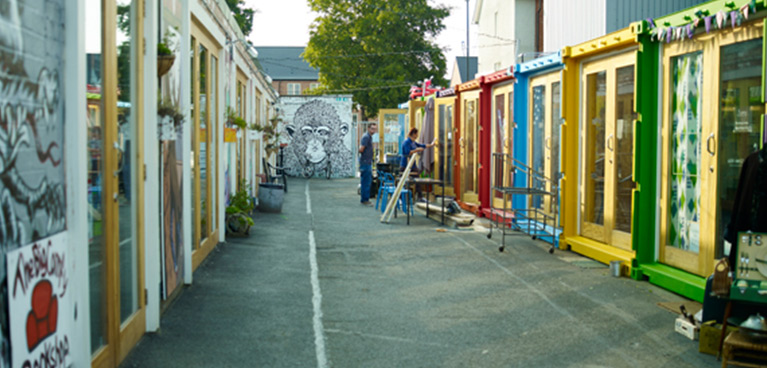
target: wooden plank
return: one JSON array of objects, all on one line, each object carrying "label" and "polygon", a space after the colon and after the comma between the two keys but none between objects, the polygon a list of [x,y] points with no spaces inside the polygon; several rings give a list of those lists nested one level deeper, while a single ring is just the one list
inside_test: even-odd
[{"label": "wooden plank", "polygon": [[389,222],[393,213],[394,208],[395,208],[399,197],[405,184],[409,178],[410,172],[413,165],[416,159],[421,155],[417,153],[412,155],[409,161],[407,166],[402,175],[393,195],[391,196],[391,200],[388,201],[387,207],[384,213],[381,217],[380,221],[387,223]]}]

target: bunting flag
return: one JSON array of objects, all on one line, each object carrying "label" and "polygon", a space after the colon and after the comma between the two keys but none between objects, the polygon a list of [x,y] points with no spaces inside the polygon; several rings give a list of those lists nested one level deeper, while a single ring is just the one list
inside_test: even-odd
[{"label": "bunting flag", "polygon": [[727,25],[728,18],[732,28],[742,25],[743,22],[748,20],[750,14],[756,13],[756,0],[751,0],[750,4],[745,4],[737,10],[727,11],[721,10],[715,14],[705,16],[702,10],[697,11],[694,16],[698,17],[686,24],[664,28],[657,26],[654,19],[650,18],[646,19],[649,29],[650,40],[661,42],[665,39],[666,43],[670,43],[673,40],[682,41],[693,38],[695,30],[700,24],[702,19],[706,34],[711,32],[712,27],[712,23],[716,25],[717,29],[723,30]]},{"label": "bunting flag", "polygon": [[719,11],[716,15],[716,20],[717,28],[721,29],[725,20],[726,20],[726,13],[723,11]]}]

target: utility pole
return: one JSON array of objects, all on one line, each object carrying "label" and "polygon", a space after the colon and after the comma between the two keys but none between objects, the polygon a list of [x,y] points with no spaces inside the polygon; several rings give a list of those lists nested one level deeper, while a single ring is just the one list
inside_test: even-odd
[{"label": "utility pole", "polygon": [[466,62],[465,60],[466,68],[465,66],[466,72],[466,77],[464,81],[465,82],[469,81],[468,80],[469,74],[469,58],[470,54],[469,33],[469,0],[466,0]]}]

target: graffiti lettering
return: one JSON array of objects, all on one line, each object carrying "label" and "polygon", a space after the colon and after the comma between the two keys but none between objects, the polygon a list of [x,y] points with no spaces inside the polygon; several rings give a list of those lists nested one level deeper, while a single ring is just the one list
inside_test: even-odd
[{"label": "graffiti lettering", "polygon": [[65,270],[65,254],[52,251],[51,248],[52,244],[50,240],[46,247],[36,242],[32,249],[33,255],[32,259],[25,260],[23,254],[20,254],[14,279],[13,296],[16,296],[17,289],[20,285],[22,293],[26,293],[27,288],[38,278],[50,277],[58,280],[58,286],[62,291],[59,297],[63,297],[66,293],[68,283],[68,279]]},{"label": "graffiti lettering", "polygon": [[68,338],[66,335],[60,340],[58,335],[53,342],[48,342],[44,344],[39,356],[34,361],[26,360],[22,365],[23,368],[49,368],[66,367],[66,358],[70,355]]}]

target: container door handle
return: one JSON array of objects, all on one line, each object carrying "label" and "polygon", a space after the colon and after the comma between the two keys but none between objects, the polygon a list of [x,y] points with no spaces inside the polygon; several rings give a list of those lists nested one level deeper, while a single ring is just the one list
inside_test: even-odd
[{"label": "container door handle", "polygon": [[[706,147],[708,152],[711,156],[714,156],[715,154],[715,142],[716,144],[715,138],[715,134],[713,133],[711,133],[708,138],[707,141]],[[714,148],[712,148],[712,141],[714,144]]]}]

